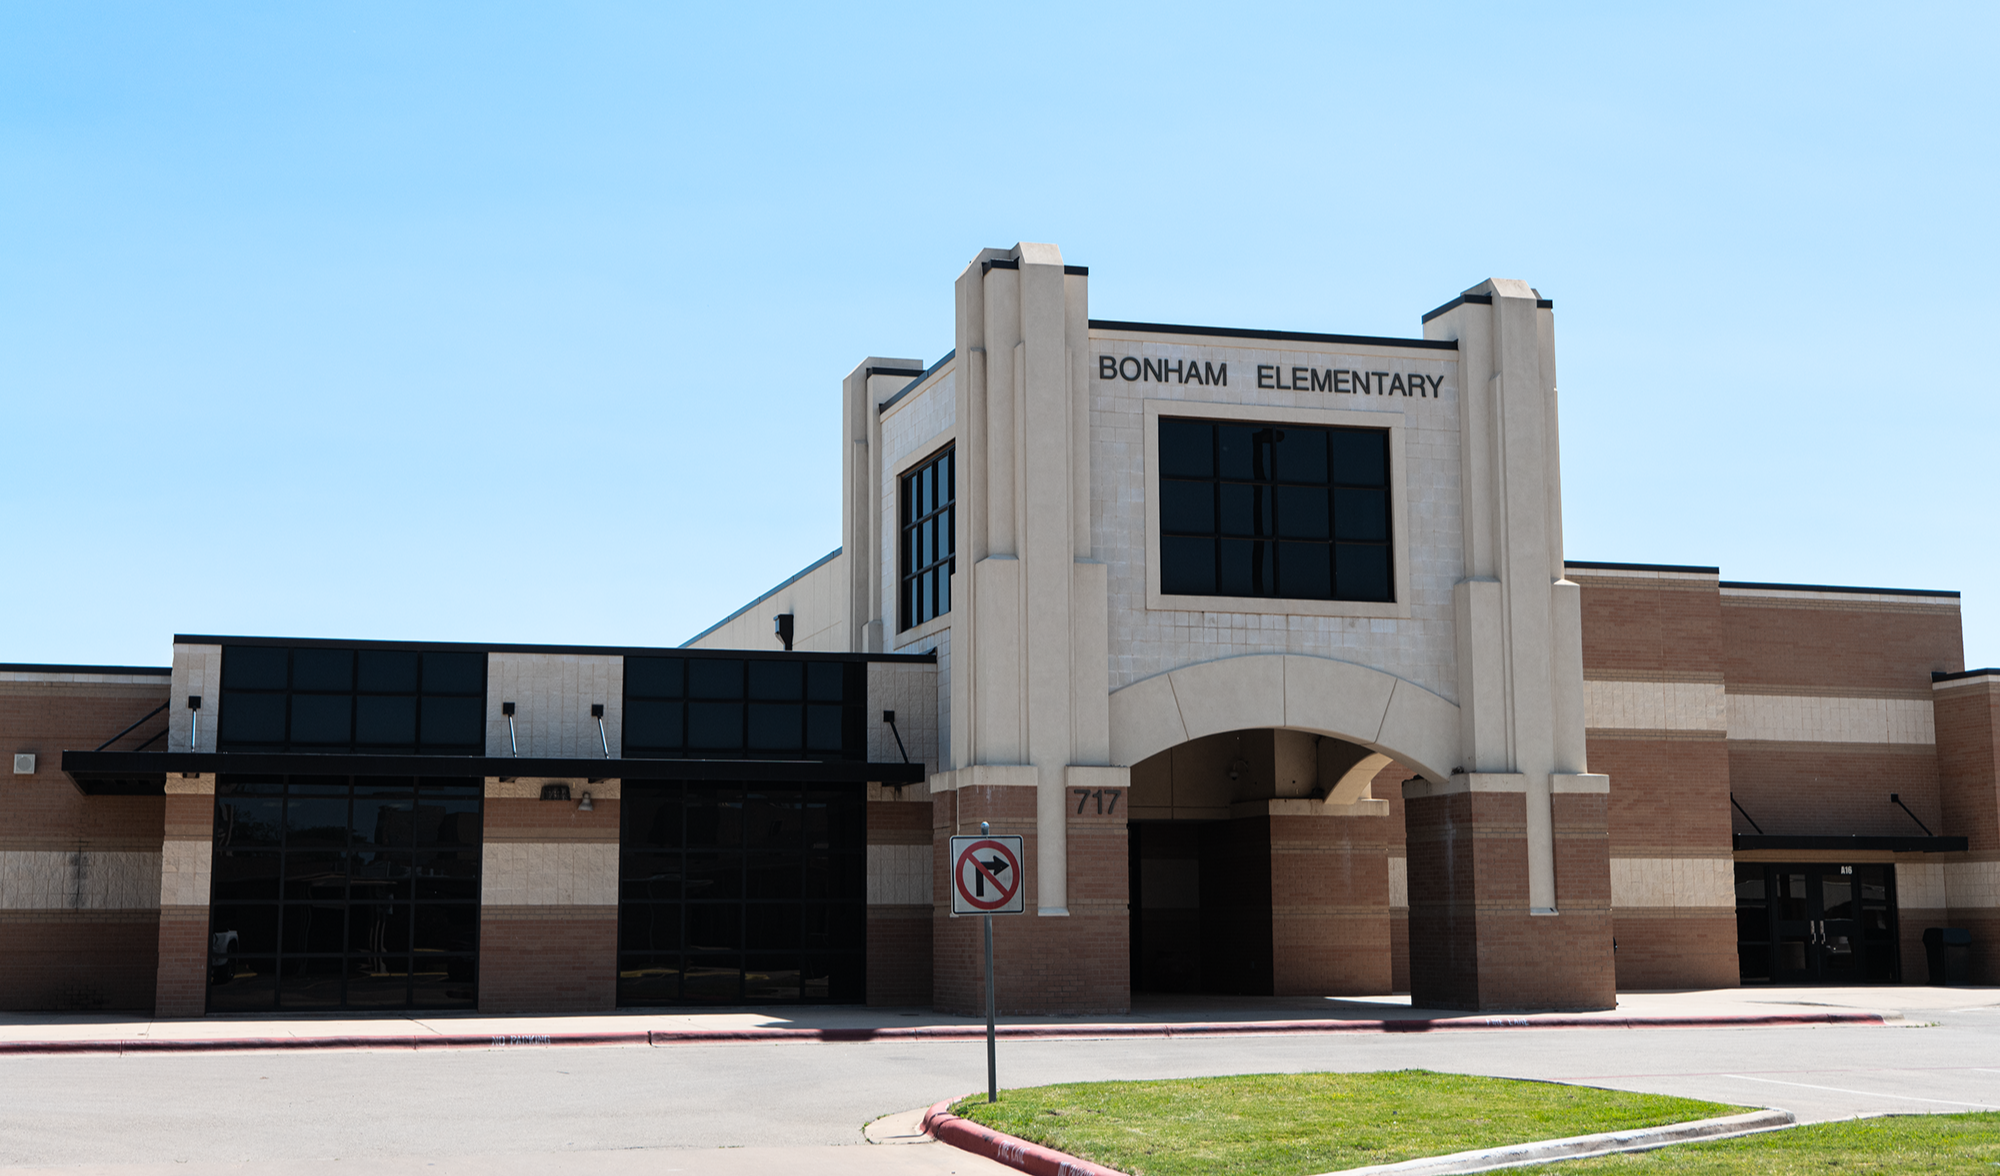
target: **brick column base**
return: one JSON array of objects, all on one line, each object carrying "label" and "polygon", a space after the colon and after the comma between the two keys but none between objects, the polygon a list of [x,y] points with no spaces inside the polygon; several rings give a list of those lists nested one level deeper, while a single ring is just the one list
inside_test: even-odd
[{"label": "brick column base", "polygon": [[981,1015],[985,1008],[982,918],[950,916],[949,838],[956,834],[977,834],[981,820],[991,823],[991,833],[1023,835],[1027,914],[994,917],[996,995],[999,1012],[1014,1015],[1125,1013],[1130,1010],[1129,907],[1129,862],[1125,812],[1089,812],[1068,817],[1068,917],[1036,915],[1036,786],[978,785],[933,794],[934,960],[933,1005],[938,1011],[964,1015]]},{"label": "brick column base", "polygon": [[1275,816],[1268,817],[1270,830],[1272,985],[1273,995],[1371,995],[1391,992],[1392,979],[1388,873],[1385,838],[1387,816]]},{"label": "brick column base", "polygon": [[1525,793],[1451,790],[1442,795],[1412,796],[1406,800],[1411,988],[1413,1006],[1442,1008],[1590,1010],[1615,1006],[1606,803],[1604,794],[1558,794],[1553,798],[1557,915],[1530,914]]}]

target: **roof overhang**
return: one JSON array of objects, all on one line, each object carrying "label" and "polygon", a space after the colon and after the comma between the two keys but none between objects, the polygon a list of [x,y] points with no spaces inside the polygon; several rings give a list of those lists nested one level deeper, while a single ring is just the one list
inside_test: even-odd
[{"label": "roof overhang", "polygon": [[351,776],[479,777],[648,780],[695,780],[758,783],[875,783],[902,785],[924,782],[924,764],[825,760],[682,759],[460,756],[234,752],[201,753],[64,751],[61,768],[82,792],[92,795],[163,795],[167,776],[218,773]]},{"label": "roof overhang", "polygon": [[1734,849],[1738,851],[1761,850],[1800,851],[1950,852],[1960,852],[1968,849],[1968,838],[1959,836],[1772,835],[1758,834],[1733,834]]}]

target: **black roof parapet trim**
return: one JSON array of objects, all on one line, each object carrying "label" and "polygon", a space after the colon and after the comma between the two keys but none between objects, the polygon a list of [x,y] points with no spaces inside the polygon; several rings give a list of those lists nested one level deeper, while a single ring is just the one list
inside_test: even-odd
[{"label": "black roof parapet trim", "polygon": [[875,367],[871,366],[863,369],[864,379],[878,376],[911,378],[920,376],[923,371],[900,368]]},{"label": "black roof parapet trim", "polygon": [[1687,565],[1675,565],[1565,560],[1565,566],[1589,570],[1620,570],[1670,572],[1709,575],[1719,575],[1719,567]]},{"label": "black roof parapet trim", "polygon": [[1961,593],[1956,590],[1929,590],[1833,585],[1755,582],[1721,581],[1719,587],[1748,590],[1791,591],[1924,597],[1961,598]]},{"label": "black roof parapet trim", "polygon": [[[899,663],[935,663],[935,651],[912,654],[823,652],[733,649],[692,649],[684,647],[571,646],[496,643],[428,642],[175,634],[175,644],[440,651],[609,655],[613,656],[831,660],[835,661]],[[819,563],[839,552],[838,548]]]},{"label": "black roof parapet trim", "polygon": [[[1010,270],[1018,270],[1020,266],[1019,258],[996,258],[980,262],[982,276],[993,269]],[[1061,268],[1065,276],[1088,276],[1089,270],[1087,266],[1070,265],[1066,264]]]},{"label": "black roof parapet trim", "polygon": [[173,667],[23,663],[0,663],[0,672],[118,675],[171,676]]},{"label": "black roof parapet trim", "polygon": [[1280,341],[1318,342],[1432,350],[1458,350],[1457,340],[1434,340],[1228,328],[1092,319],[1087,325],[1094,330],[1114,330],[1147,333],[1258,339]]},{"label": "black roof parapet trim", "polygon": [[916,374],[912,380],[886,400],[878,404],[877,409],[879,415],[898,402],[929,377],[955,358],[956,353],[954,348],[921,373]]},{"label": "black roof parapet trim", "polygon": [[2000,668],[1986,667],[1953,672],[1939,671],[1932,671],[1931,680],[1933,684],[1983,676],[2000,676]]},{"label": "black roof parapet trim", "polygon": [[1464,294],[1422,315],[1421,322],[1426,323],[1462,305],[1492,305],[1492,298],[1491,294]]}]

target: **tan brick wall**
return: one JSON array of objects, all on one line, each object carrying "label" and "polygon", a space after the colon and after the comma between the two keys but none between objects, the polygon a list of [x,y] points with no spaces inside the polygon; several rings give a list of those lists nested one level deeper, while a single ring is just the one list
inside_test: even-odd
[{"label": "tan brick wall", "polygon": [[523,906],[486,906],[481,909],[479,972],[479,1010],[485,1013],[575,1013],[608,1011],[615,1005],[617,926],[616,907],[545,905]]},{"label": "tan brick wall", "polygon": [[1681,682],[1721,682],[1724,677],[1719,591],[1716,579],[1692,577],[1648,578],[1570,568],[1569,574],[1581,587],[1585,679]]},{"label": "tan brick wall", "polygon": [[0,1007],[10,1011],[152,1010],[154,1004],[159,942],[159,910],[79,910],[0,910],[0,989]]},{"label": "tan brick wall", "polygon": [[1690,910],[1678,908],[1619,908],[1614,912],[1613,927],[1617,948],[1615,961],[1618,990],[1721,988],[1737,987],[1740,974],[1733,910]]},{"label": "tan brick wall", "polygon": [[1833,687],[1887,698],[1902,690],[1926,698],[1932,671],[1954,672],[1963,669],[1963,641],[1957,601],[1908,597],[1893,601],[1829,594],[1809,599],[1724,594],[1722,601],[1723,666],[1730,689],[1766,692]]},{"label": "tan brick wall", "polygon": [[205,1013],[208,982],[208,943],[209,907],[204,904],[199,906],[163,906],[159,914],[157,927],[156,984],[153,1003],[155,1015],[162,1018],[197,1017]]},{"label": "tan brick wall", "polygon": [[1943,682],[1933,691],[1940,793],[1940,815],[1946,832],[1968,837],[1970,851],[2000,850],[2000,688],[1987,679],[1960,684]]},{"label": "tan brick wall", "polygon": [[[1922,830],[1910,815],[1888,801],[1893,792],[1935,833],[1944,834],[1935,753],[1928,745],[1884,745],[1731,741],[1728,749],[1730,790],[1759,826],[1769,834],[1855,834],[1885,836],[1921,836]],[[1741,815],[1734,814],[1736,832],[1751,833],[1753,828]]]},{"label": "tan brick wall", "polygon": [[1594,733],[1586,742],[1591,770],[1610,775],[1608,829],[1612,854],[1637,857],[1690,856],[1730,856],[1732,849],[1729,796],[1731,787],[1730,757],[1725,741],[1717,733],[1653,733],[1651,737],[1608,737]]},{"label": "tan brick wall", "polygon": [[1392,982],[1388,863],[1385,847],[1386,817],[1273,816],[1268,820],[1271,881],[1272,988],[1275,995],[1365,995],[1389,992]]}]

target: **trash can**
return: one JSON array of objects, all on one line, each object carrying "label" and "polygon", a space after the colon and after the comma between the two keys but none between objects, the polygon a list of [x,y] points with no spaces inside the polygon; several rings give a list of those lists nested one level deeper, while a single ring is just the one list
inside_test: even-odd
[{"label": "trash can", "polygon": [[1926,953],[1930,985],[1957,986],[1970,984],[1970,931],[1960,928],[1933,928],[1924,930],[1922,937]]}]

